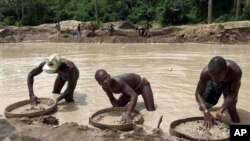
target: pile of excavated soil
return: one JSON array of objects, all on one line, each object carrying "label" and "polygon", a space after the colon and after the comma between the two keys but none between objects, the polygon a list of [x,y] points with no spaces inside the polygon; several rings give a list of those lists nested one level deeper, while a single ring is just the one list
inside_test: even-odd
[{"label": "pile of excavated soil", "polygon": [[167,141],[168,139],[164,135],[160,133],[156,133],[148,134],[142,129],[137,131],[129,132],[123,132],[115,130],[102,130],[83,125],[79,125],[76,123],[66,123],[59,126],[55,125],[48,125],[41,122],[44,117],[40,117],[38,118],[34,118],[28,119],[30,118],[12,119],[0,119],[0,140],[23,141],[53,141],[57,140],[64,141],[72,141],[70,140],[79,141],[107,141],[111,140],[120,141],[136,141],[140,140],[147,141]]},{"label": "pile of excavated soil", "polygon": [[[92,26],[91,22],[83,22],[71,20],[69,21],[60,21],[61,29],[61,33],[59,36],[55,28],[55,24],[43,24],[39,26],[35,26],[19,27],[10,26],[0,27],[0,43],[28,42],[88,42],[96,42],[119,43],[169,43],[173,42],[178,43],[186,42],[203,43],[219,43],[232,44],[237,43],[248,44],[250,40],[250,21],[241,21],[221,23],[207,24],[194,25],[176,26],[172,26],[161,28],[157,28],[153,27],[149,29],[150,38],[143,37],[139,37],[138,30],[135,30],[136,26],[126,22],[122,22],[104,23],[100,29],[96,29],[94,37],[87,37],[91,31]],[[109,36],[107,29],[110,24],[114,24],[115,31],[113,36]],[[76,32],[76,28],[79,23],[81,27],[82,36],[78,38]]]}]

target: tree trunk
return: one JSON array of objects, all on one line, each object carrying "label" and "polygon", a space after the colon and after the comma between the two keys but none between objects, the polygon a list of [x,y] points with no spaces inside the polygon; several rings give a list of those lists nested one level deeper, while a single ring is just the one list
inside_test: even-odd
[{"label": "tree trunk", "polygon": [[97,0],[95,0],[95,10],[96,22],[98,22],[98,13],[97,4]]},{"label": "tree trunk", "polygon": [[212,0],[208,0],[208,24],[212,23],[212,8],[213,10],[212,5]]},{"label": "tree trunk", "polygon": [[239,17],[240,16],[241,4],[241,0],[237,0],[236,13],[236,15],[234,16]]},{"label": "tree trunk", "polygon": [[19,0],[16,0],[16,12],[17,20],[20,20],[19,7]]},{"label": "tree trunk", "polygon": [[23,1],[25,0],[21,0],[22,6],[22,18],[23,20],[24,12],[24,2]]},{"label": "tree trunk", "polygon": [[234,14],[236,11],[237,0],[234,0],[232,11]]}]

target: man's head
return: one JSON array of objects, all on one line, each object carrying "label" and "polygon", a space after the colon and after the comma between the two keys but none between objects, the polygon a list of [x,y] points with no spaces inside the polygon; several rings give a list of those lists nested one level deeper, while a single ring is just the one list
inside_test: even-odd
[{"label": "man's head", "polygon": [[95,75],[95,79],[98,81],[99,85],[100,85],[104,88],[107,88],[110,82],[111,78],[111,76],[105,71],[107,70],[101,69],[100,69],[96,71]]},{"label": "man's head", "polygon": [[54,73],[56,72],[58,68],[61,63],[61,56],[58,54],[52,54],[49,58],[49,59],[46,63],[43,68],[43,72],[44,71],[48,73]]},{"label": "man's head", "polygon": [[218,83],[219,82],[223,81],[224,77],[225,77],[228,70],[227,64],[225,59],[219,56],[214,56],[216,57],[213,57],[210,61],[208,65],[208,71],[209,75],[212,79],[214,81]]}]

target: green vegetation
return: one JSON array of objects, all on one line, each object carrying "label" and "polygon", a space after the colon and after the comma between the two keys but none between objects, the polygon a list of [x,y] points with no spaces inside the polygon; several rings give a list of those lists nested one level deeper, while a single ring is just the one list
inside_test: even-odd
[{"label": "green vegetation", "polygon": [[[206,23],[207,21],[208,0],[0,0],[0,24],[5,25],[14,25],[18,26],[29,25],[38,25],[44,23],[54,23],[58,21],[65,20],[93,21],[104,22],[110,22],[124,20],[134,23],[140,23],[144,21],[158,22],[162,25],[178,25],[185,24]],[[221,22],[239,20],[246,20],[250,19],[250,10],[249,6],[250,0],[213,0],[213,22]],[[236,15],[237,9],[240,15]],[[241,2],[238,7],[237,1]]]}]

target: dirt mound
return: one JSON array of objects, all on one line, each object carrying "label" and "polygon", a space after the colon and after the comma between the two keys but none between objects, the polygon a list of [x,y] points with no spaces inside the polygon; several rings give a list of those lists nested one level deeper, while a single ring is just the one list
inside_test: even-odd
[{"label": "dirt mound", "polygon": [[182,42],[195,42],[204,43],[210,42],[229,43],[244,42],[248,42],[250,38],[249,34],[248,33],[250,29],[250,26],[247,27],[242,25],[245,25],[245,22],[242,22],[243,24],[240,22],[236,22],[235,24],[231,23],[217,24],[204,25],[192,26],[182,26],[181,25],[180,30],[175,36],[177,41]]},{"label": "dirt mound", "polygon": [[125,21],[119,23],[121,24],[117,27],[119,28],[124,29],[136,29],[136,27],[130,23]]},{"label": "dirt mound", "polygon": [[2,140],[7,137],[9,137],[15,134],[16,132],[16,131],[15,127],[11,125],[8,121],[4,119],[0,119],[0,140]]},{"label": "dirt mound", "polygon": [[156,133],[148,134],[141,128],[132,132],[123,132],[115,130],[104,130],[96,129],[83,125],[79,125],[76,123],[65,123],[60,126],[56,126],[46,125],[36,121],[39,118],[33,118],[29,120],[33,120],[32,124],[28,124],[24,122],[20,119],[0,119],[0,140],[24,141],[56,141],[54,140],[67,141],[71,140],[78,141],[90,141],[94,140],[96,141],[111,140],[124,141],[128,140],[133,141],[142,140],[149,141],[168,141],[161,133]]},{"label": "dirt mound", "polygon": [[126,21],[120,21],[116,22],[108,22],[103,24],[103,27],[106,28],[110,26],[112,24],[113,24],[115,29],[136,29],[136,26]]}]

